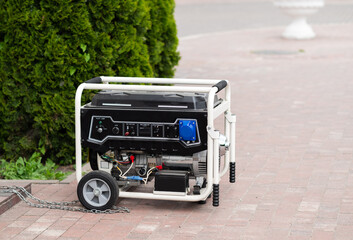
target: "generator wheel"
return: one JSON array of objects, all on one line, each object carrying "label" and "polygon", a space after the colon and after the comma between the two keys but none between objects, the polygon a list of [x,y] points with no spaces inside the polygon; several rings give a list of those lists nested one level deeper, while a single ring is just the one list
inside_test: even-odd
[{"label": "generator wheel", "polygon": [[88,156],[90,165],[92,170],[98,170],[98,159],[97,159],[98,157],[97,156],[98,152],[94,150],[90,149],[89,148]]},{"label": "generator wheel", "polygon": [[88,209],[104,210],[109,209],[116,204],[119,194],[119,190],[117,182],[110,174],[103,171],[94,171],[85,175],[80,181],[78,185],[77,192],[78,198],[82,205]]}]

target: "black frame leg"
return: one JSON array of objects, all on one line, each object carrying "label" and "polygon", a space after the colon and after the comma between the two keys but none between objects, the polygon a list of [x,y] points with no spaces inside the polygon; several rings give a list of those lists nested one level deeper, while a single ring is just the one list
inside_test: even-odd
[{"label": "black frame leg", "polygon": [[215,207],[219,206],[219,184],[213,184],[213,206]]},{"label": "black frame leg", "polygon": [[230,177],[229,179],[230,183],[235,183],[236,177],[236,163],[234,162],[230,162],[230,169],[229,171]]}]

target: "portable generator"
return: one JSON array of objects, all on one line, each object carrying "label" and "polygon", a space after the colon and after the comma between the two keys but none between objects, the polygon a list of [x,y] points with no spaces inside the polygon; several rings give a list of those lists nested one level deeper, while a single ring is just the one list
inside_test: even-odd
[{"label": "portable generator", "polygon": [[[77,194],[82,205],[89,209],[105,210],[111,208],[116,202],[118,197],[163,200],[190,201],[204,203],[209,196],[213,194],[213,206],[219,206],[219,180],[230,168],[230,182],[235,183],[235,128],[236,116],[231,113],[231,93],[228,80],[176,79],[111,77],[102,77],[91,78],[77,88],[75,103],[76,165],[76,176],[78,181]],[[82,177],[82,147],[89,148],[88,155],[92,171]],[[100,90],[92,99],[90,103],[82,105],[80,100],[84,89],[91,90]],[[221,115],[224,119],[224,135],[214,129],[214,120]],[[223,99],[219,96],[224,88]],[[151,85],[139,85],[142,83]]]}]

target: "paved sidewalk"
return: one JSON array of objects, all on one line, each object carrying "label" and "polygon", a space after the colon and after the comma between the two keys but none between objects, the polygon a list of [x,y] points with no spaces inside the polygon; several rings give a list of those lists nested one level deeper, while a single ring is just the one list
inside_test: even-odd
[{"label": "paved sidewalk", "polygon": [[[232,108],[237,115],[237,183],[229,184],[227,176],[223,178],[220,187],[220,207],[213,208],[210,200],[204,205],[180,202],[122,199],[118,205],[130,207],[130,214],[99,215],[30,208],[22,202],[0,216],[0,239],[155,239],[318,239],[352,239],[353,233],[353,46],[353,24],[313,26],[319,36],[313,41],[288,41],[280,38],[281,27],[252,30],[240,30],[180,39],[181,60],[176,77],[205,78],[225,78],[231,80],[233,101]],[[32,185],[32,193],[40,198],[57,201],[77,199],[75,182],[70,184]]]},{"label": "paved sidewalk", "polygon": [[[178,27],[178,36],[182,37],[199,34],[220,32],[234,30],[255,29],[259,28],[279,26],[284,27],[292,21],[291,17],[283,13],[280,9],[275,7],[272,0],[176,0],[175,16]],[[353,0],[330,0],[325,2],[325,7],[321,8],[318,12],[307,19],[310,24],[336,24],[353,23]]]}]

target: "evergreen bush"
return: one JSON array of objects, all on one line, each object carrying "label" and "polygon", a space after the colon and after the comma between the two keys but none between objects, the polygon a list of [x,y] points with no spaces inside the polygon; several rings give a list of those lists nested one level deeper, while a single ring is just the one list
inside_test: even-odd
[{"label": "evergreen bush", "polygon": [[36,149],[41,140],[47,150],[46,156],[63,164],[71,163],[74,158],[74,99],[76,87],[81,83],[95,76],[173,77],[174,69],[180,57],[176,50],[178,42],[176,35],[176,28],[173,16],[174,0],[74,0],[8,0],[0,2],[0,123],[0,155],[7,159],[16,159],[20,156],[29,157]]},{"label": "evergreen bush", "polygon": [[150,59],[150,63],[153,69],[154,77],[173,77],[174,73],[174,66],[178,64],[179,59],[179,55],[177,51],[178,40],[175,36],[177,35],[177,31],[174,19],[169,16],[173,16],[174,6],[175,8],[174,0],[150,0],[149,3],[150,9],[150,13],[152,25],[148,31],[147,38],[147,44],[149,49]]}]

